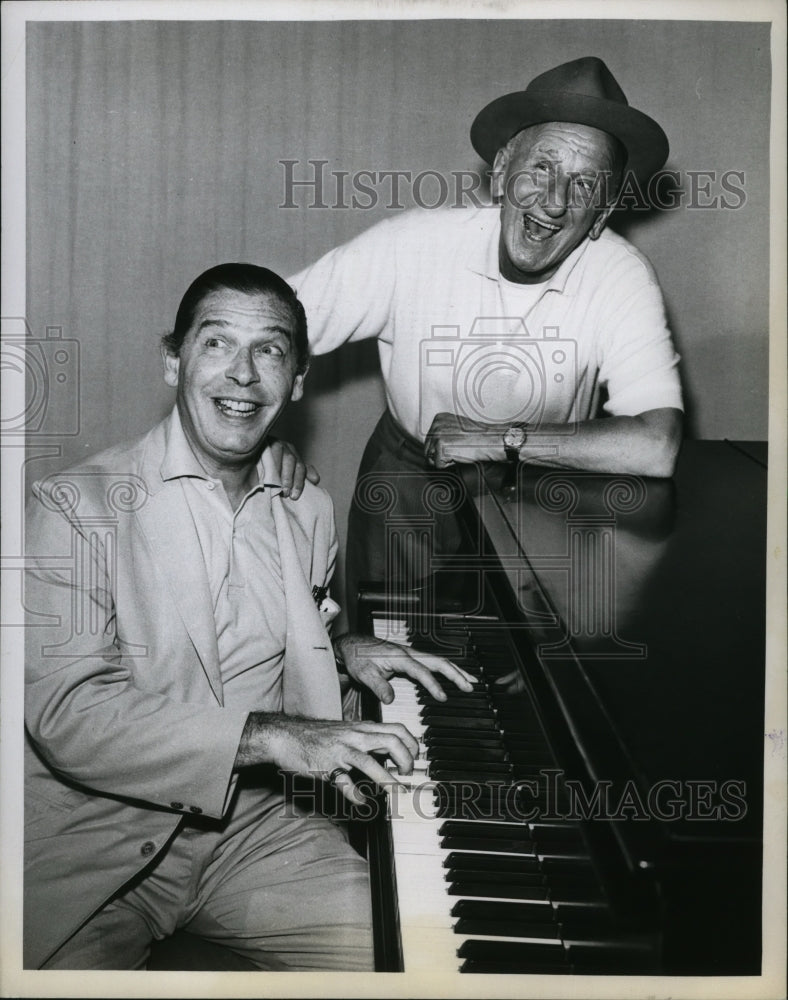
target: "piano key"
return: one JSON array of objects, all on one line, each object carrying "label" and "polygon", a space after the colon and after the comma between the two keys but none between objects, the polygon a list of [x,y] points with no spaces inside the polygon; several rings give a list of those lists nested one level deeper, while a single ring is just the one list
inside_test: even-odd
[{"label": "piano key", "polygon": [[471,692],[448,692],[445,700],[441,701],[427,691],[418,693],[415,697],[416,702],[421,706],[428,707],[440,706],[491,709],[493,704],[483,693]]},{"label": "piano key", "polygon": [[536,855],[524,856],[452,851],[447,854],[444,859],[444,866],[449,869],[459,870],[465,868],[475,870],[488,870],[493,872],[510,873],[532,873],[541,871],[542,863]]},{"label": "piano key", "polygon": [[471,938],[463,942],[458,949],[458,957],[484,963],[488,972],[493,972],[506,966],[505,971],[529,972],[533,963],[539,962],[559,965],[567,962],[563,945],[560,940],[530,944],[511,941],[494,941]]},{"label": "piano key", "polygon": [[476,883],[468,881],[448,883],[448,893],[452,896],[461,896],[482,897],[486,899],[497,898],[508,900],[522,899],[533,900],[548,900],[548,889],[543,885],[517,885],[513,884],[505,886],[487,881]]},{"label": "piano key", "polygon": [[439,713],[428,710],[422,714],[421,721],[424,726],[438,733],[445,730],[461,731],[466,728],[476,731],[482,730],[487,731],[496,731],[497,727],[494,716],[474,716],[469,714],[461,715],[449,715],[443,716]]},{"label": "piano key", "polygon": [[[572,931],[577,961],[601,968],[608,959],[586,954],[583,927],[596,927],[607,912],[585,852],[584,840],[574,824],[524,823],[522,813],[545,801],[541,788],[536,796],[514,784],[515,773],[501,772],[497,766],[514,764],[522,775],[542,779],[539,768],[556,767],[537,715],[523,695],[488,694],[496,677],[513,670],[505,643],[483,638],[471,648],[466,634],[462,654],[479,678],[472,693],[461,692],[444,678],[437,679],[448,698],[442,703],[405,678],[392,678],[395,702],[381,708],[381,720],[404,723],[420,741],[420,765],[413,775],[399,778],[412,792],[397,791],[390,797],[392,842],[403,954],[407,971],[445,969],[459,971],[572,971],[572,964],[559,937],[565,927]],[[488,908],[454,911],[452,906]],[[442,640],[434,645],[445,656]],[[514,916],[509,907],[524,907]],[[416,642],[429,646],[421,635]]]},{"label": "piano key", "polygon": [[448,761],[463,761],[508,763],[508,754],[501,744],[499,747],[458,745],[445,745],[435,741],[432,745],[433,753],[437,754],[435,760]]},{"label": "piano key", "polygon": [[529,848],[533,849],[533,842],[527,842],[516,839],[507,840],[468,836],[451,836],[441,838],[440,845],[445,850],[467,849],[472,851],[478,850],[516,854],[528,852]]},{"label": "piano key", "polygon": [[481,882],[491,885],[543,885],[547,882],[545,875],[540,871],[516,873],[509,871],[502,871],[498,872],[489,869],[457,868],[448,868],[444,877],[446,881],[454,883],[460,886],[465,882],[477,884]]},{"label": "piano key", "polygon": [[436,730],[428,734],[427,739],[430,745],[437,748],[444,747],[464,748],[473,747],[485,747],[506,749],[500,734],[492,732],[466,733],[462,730],[459,734]]},{"label": "piano key", "polygon": [[560,930],[556,925],[546,924],[518,924],[505,921],[485,920],[476,920],[468,918],[459,919],[454,927],[455,933],[468,936],[475,935],[507,936],[521,938],[531,937],[543,940],[552,938],[559,940],[561,936]]},{"label": "piano key", "polygon": [[442,703],[437,701],[433,704],[424,707],[420,713],[422,720],[426,722],[429,718],[444,719],[450,724],[448,720],[456,718],[467,719],[471,722],[482,719],[489,720],[495,725],[496,715],[493,709],[488,706],[477,706],[459,703]]}]

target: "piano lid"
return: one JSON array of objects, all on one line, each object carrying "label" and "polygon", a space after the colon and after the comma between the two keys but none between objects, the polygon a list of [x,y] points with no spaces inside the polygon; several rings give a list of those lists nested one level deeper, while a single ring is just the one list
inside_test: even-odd
[{"label": "piano lid", "polygon": [[[684,444],[674,481],[580,473],[523,466],[516,488],[502,489],[502,467],[487,466],[474,489],[472,470],[466,478],[480,517],[517,599],[523,626],[536,647],[540,663],[572,717],[579,741],[594,742],[602,723],[610,725],[627,770],[636,776],[642,799],[651,791],[668,838],[760,839],[762,822],[765,587],[766,471],[754,456],[727,443],[689,441]],[[595,776],[605,780],[604,766]]]}]

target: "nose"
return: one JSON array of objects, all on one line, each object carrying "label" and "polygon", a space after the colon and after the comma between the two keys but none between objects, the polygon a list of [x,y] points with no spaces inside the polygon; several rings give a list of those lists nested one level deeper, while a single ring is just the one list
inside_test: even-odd
[{"label": "nose", "polygon": [[569,195],[569,179],[555,171],[551,171],[540,199],[540,205],[549,218],[559,218],[566,212]]},{"label": "nose", "polygon": [[256,383],[260,381],[259,375],[253,361],[252,353],[250,349],[239,349],[234,355],[226,370],[226,377],[233,381],[240,386],[247,386]]}]

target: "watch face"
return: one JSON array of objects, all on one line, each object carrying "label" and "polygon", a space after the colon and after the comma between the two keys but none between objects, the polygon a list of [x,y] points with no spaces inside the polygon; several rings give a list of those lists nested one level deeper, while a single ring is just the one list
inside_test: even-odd
[{"label": "watch face", "polygon": [[504,447],[518,449],[524,444],[526,437],[526,432],[522,427],[514,426],[507,429],[503,436]]}]

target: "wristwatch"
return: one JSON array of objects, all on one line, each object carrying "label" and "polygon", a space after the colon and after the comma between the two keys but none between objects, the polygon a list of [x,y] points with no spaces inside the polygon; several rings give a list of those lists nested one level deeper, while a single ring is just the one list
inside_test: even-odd
[{"label": "wristwatch", "polygon": [[517,425],[512,425],[503,433],[503,443],[507,461],[514,463],[520,461],[520,451],[527,439],[527,431],[523,426]]}]

